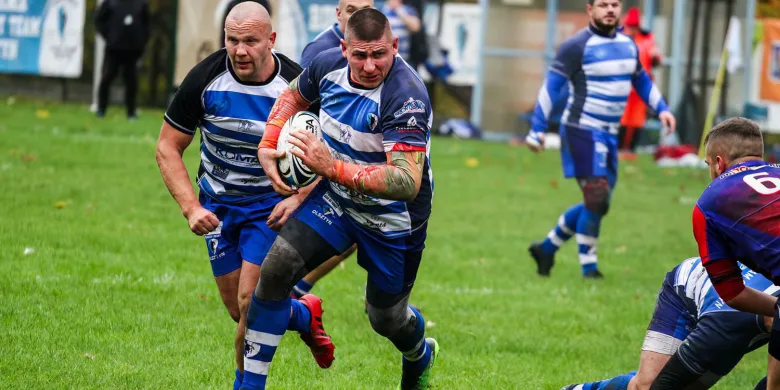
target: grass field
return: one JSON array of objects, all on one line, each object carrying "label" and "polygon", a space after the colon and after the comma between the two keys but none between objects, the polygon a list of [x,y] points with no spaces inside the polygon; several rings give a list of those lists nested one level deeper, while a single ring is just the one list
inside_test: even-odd
[{"label": "grass field", "polygon": [[[128,124],[116,108],[104,121],[95,120],[85,106],[14,101],[1,99],[0,110],[0,282],[0,389],[230,389],[233,377],[233,336],[235,328],[218,296],[202,239],[192,234],[162,182],[153,155],[162,112],[145,111],[138,122]],[[573,242],[562,250],[551,279],[540,279],[526,250],[529,240],[543,237],[562,211],[581,197],[574,182],[563,180],[556,151],[536,156],[524,149],[495,144],[434,138],[432,151],[436,192],[425,256],[412,298],[432,325],[428,332],[443,348],[434,373],[434,389],[557,389],[569,383],[602,379],[636,369],[643,336],[663,275],[677,263],[697,253],[690,226],[691,207],[708,181],[705,170],[661,170],[647,158],[622,166],[611,212],[603,224],[599,255],[605,281],[582,281]],[[352,259],[314,288],[324,300],[326,327],[337,345],[337,359],[331,370],[318,369],[306,348],[293,333],[285,337],[273,363],[268,387],[279,389],[393,389],[400,377],[400,358],[390,343],[374,334],[363,311],[364,273]],[[751,388],[764,375],[765,348],[746,358],[718,389]],[[185,154],[188,165],[194,173],[198,156],[194,146]]]}]

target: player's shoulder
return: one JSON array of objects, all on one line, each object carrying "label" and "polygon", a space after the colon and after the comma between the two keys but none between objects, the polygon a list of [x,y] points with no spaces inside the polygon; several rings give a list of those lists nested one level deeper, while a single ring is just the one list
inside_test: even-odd
[{"label": "player's shoulder", "polygon": [[560,45],[558,49],[559,52],[570,54],[578,53],[582,53],[589,39],[596,35],[587,27],[579,30],[575,34],[563,41]]},{"label": "player's shoulder", "polygon": [[326,74],[334,70],[344,68],[347,64],[347,62],[343,55],[340,47],[335,47],[323,51],[314,57],[309,65],[309,68],[324,76]]},{"label": "player's shoulder", "polygon": [[223,48],[211,54],[202,60],[189,71],[182,84],[186,84],[190,87],[196,87],[204,88],[215,79],[224,73],[228,71],[227,62],[228,64],[227,51]]},{"label": "player's shoulder", "polygon": [[280,52],[274,51],[273,54],[277,58],[279,65],[279,76],[283,79],[289,84],[293,80],[302,72],[302,68],[299,64]]},{"label": "player's shoulder", "polygon": [[404,102],[412,98],[421,102],[430,107],[428,92],[426,87],[422,79],[416,71],[405,61],[400,56],[396,56],[395,62],[384,83],[381,100],[382,102],[393,101],[397,102],[399,98]]}]

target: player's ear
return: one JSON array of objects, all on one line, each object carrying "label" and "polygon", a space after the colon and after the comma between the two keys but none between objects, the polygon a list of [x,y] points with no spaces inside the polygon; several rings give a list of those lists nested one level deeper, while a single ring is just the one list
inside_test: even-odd
[{"label": "player's ear", "polygon": [[728,167],[726,161],[722,157],[718,155],[715,160],[717,174],[720,175],[724,173]]},{"label": "player's ear", "polygon": [[271,49],[274,47],[277,34],[275,31],[272,31],[269,37],[270,45],[269,44],[269,49]]},{"label": "player's ear", "polygon": [[342,52],[343,57],[346,58],[347,58],[347,52],[346,43],[344,39],[340,39],[340,44]]},{"label": "player's ear", "polygon": [[397,36],[393,38],[393,46],[392,44],[393,50],[393,54],[394,56],[397,55],[398,51],[398,38]]}]

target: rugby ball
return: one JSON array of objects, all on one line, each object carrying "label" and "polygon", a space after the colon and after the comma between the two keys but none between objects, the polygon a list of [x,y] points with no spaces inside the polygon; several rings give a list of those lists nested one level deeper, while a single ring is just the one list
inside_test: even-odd
[{"label": "rugby ball", "polygon": [[289,138],[292,131],[299,130],[309,131],[314,134],[316,138],[321,139],[321,126],[318,117],[313,113],[306,111],[301,111],[292,116],[285,124],[282,128],[277,143],[277,150],[285,152],[285,155],[277,161],[278,170],[281,177],[293,188],[297,189],[311,184],[317,177],[300,159],[292,154],[291,150],[299,148],[289,143]]}]

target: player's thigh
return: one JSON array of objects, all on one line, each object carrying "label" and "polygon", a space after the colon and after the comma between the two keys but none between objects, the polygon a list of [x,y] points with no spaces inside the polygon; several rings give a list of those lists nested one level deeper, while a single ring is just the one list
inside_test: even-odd
[{"label": "player's thigh", "polygon": [[367,272],[367,299],[373,306],[384,307],[393,305],[404,297],[408,296],[414,285],[422,258],[427,229],[427,222],[412,231],[411,236],[393,239],[388,239],[377,234],[361,231],[357,234],[358,240],[358,262]]},{"label": "player's thigh", "polygon": [[566,177],[608,176],[609,168],[608,160],[609,154],[608,146],[597,131],[570,127],[566,127],[564,133],[566,148],[565,152],[562,156],[563,158],[564,172]]}]

